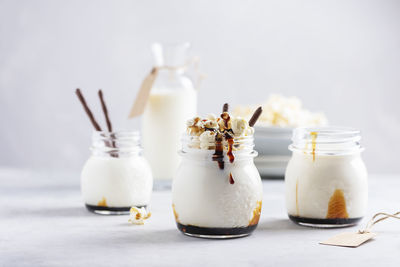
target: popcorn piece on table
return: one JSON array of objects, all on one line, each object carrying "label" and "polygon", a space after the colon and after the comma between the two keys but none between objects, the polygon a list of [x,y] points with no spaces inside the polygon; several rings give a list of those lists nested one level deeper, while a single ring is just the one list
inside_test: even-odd
[{"label": "popcorn piece on table", "polygon": [[149,218],[151,215],[151,213],[147,211],[145,207],[138,208],[136,207],[131,207],[130,212],[130,217],[128,220],[130,223],[138,225],[143,225],[145,220]]}]

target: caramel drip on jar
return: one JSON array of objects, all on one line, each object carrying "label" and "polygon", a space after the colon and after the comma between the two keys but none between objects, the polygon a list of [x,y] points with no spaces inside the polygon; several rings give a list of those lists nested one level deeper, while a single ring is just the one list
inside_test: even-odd
[{"label": "caramel drip on jar", "polygon": [[173,212],[176,222],[179,222],[178,218],[179,218],[178,214],[175,209],[175,205],[173,203],[172,206]]},{"label": "caramel drip on jar", "polygon": [[97,206],[103,207],[107,207],[106,198],[105,197],[101,197],[103,198],[98,202]]},{"label": "caramel drip on jar", "polygon": [[215,137],[215,152],[212,157],[212,160],[218,162],[218,165],[220,169],[224,169],[224,159],[223,152],[222,135],[218,133]]},{"label": "caramel drip on jar", "polygon": [[230,173],[229,182],[230,184],[234,184],[235,182],[233,178],[232,173]]},{"label": "caramel drip on jar", "polygon": [[336,189],[332,195],[329,201],[327,214],[326,217],[328,219],[344,218],[348,218],[349,217],[346,206],[346,202],[344,196],[343,191],[339,189]]},{"label": "caramel drip on jar", "polygon": [[260,218],[262,205],[262,201],[257,201],[257,204],[254,210],[253,209],[253,214],[252,218],[249,222],[249,226],[256,225],[258,224]]},{"label": "caramel drip on jar", "polygon": [[316,145],[316,141],[318,134],[317,132],[311,132],[310,134],[312,138],[312,148],[313,162],[315,161],[315,157]]}]

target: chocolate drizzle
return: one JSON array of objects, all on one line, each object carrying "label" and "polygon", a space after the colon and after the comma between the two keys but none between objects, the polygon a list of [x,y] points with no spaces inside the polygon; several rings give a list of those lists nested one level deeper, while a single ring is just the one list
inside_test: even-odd
[{"label": "chocolate drizzle", "polygon": [[220,169],[224,169],[224,162],[223,149],[223,145],[222,143],[223,139],[221,134],[219,133],[217,133],[215,137],[215,152],[212,157],[212,160],[218,162],[218,165]]},{"label": "chocolate drizzle", "polygon": [[230,173],[229,179],[229,183],[232,184],[236,183],[235,182],[233,178],[232,173]]},{"label": "chocolate drizzle", "polygon": [[215,152],[213,155],[212,160],[218,162],[219,169],[224,169],[223,143],[223,139],[227,140],[228,146],[227,156],[230,163],[233,163],[235,158],[233,153],[234,137],[233,129],[232,131],[230,123],[231,118],[228,112],[227,113],[229,106],[226,102],[223,106],[223,111],[220,117],[222,120],[222,122],[219,126],[219,130],[206,128],[206,130],[211,130],[217,133],[215,137]]}]

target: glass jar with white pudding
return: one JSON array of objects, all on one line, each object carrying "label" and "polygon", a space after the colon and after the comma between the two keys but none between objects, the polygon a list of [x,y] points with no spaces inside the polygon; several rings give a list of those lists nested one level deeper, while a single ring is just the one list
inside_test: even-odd
[{"label": "glass jar with white pudding", "polygon": [[[217,120],[212,116],[207,119],[196,118],[188,123],[188,133],[183,136],[181,154],[182,160],[172,184],[172,198],[173,210],[178,229],[183,233],[190,236],[213,238],[229,238],[249,235],[257,226],[261,214],[262,198],[262,184],[260,176],[254,164],[253,160],[257,153],[254,149],[253,134],[253,128],[248,127],[247,122],[241,120],[244,126],[240,131],[235,125],[227,130],[220,130]],[[237,119],[232,119],[232,124],[238,124]],[[230,121],[225,124],[230,125]]]},{"label": "glass jar with white pudding", "polygon": [[320,227],[342,227],[357,224],[365,214],[367,206],[368,192],[367,171],[361,156],[363,149],[360,144],[361,135],[359,130],[341,127],[316,127],[314,128],[298,128],[293,131],[292,143],[289,148],[292,152],[292,157],[287,167],[285,176],[287,212],[291,220],[301,225]]},{"label": "glass jar with white pudding", "polygon": [[138,132],[123,131],[110,133],[106,132],[94,131],[92,138],[91,156],[84,165],[81,175],[81,190],[84,202],[88,210],[100,214],[129,214],[130,207],[145,207],[149,204],[153,185],[153,180],[151,170],[149,165],[145,158],[141,156],[140,137]]}]

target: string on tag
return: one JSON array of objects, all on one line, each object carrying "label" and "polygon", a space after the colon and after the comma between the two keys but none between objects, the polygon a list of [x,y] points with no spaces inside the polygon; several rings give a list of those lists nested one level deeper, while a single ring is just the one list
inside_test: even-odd
[{"label": "string on tag", "polygon": [[389,218],[391,218],[400,219],[400,212],[397,212],[393,214],[383,213],[385,212],[382,212],[375,214],[372,218],[367,224],[364,230],[359,230],[358,233],[362,234],[369,233],[373,226],[379,222],[380,222]]},{"label": "string on tag", "polygon": [[180,70],[184,72],[192,65],[197,77],[197,78],[194,84],[195,89],[198,89],[202,80],[206,78],[206,74],[199,72],[199,57],[193,57],[187,60],[185,64],[181,66],[157,66],[152,68],[151,72],[147,75],[143,81],[135,99],[135,101],[131,109],[130,113],[128,117],[132,118],[143,114],[148,99],[150,95],[150,91],[155,81],[160,70],[168,70],[172,72]]}]

